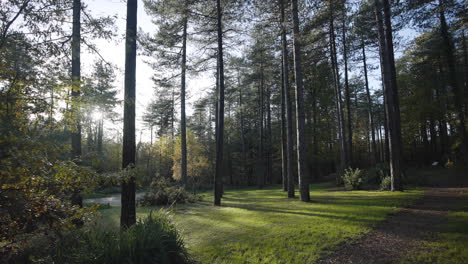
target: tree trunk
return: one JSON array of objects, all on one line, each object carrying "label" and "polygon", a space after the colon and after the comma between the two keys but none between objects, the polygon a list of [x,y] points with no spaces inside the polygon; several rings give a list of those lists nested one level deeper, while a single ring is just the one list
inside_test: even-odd
[{"label": "tree trunk", "polygon": [[266,105],[266,120],[266,130],[267,128],[266,135],[266,159],[267,163],[266,170],[267,170],[266,177],[266,183],[268,184],[272,184],[273,177],[272,172],[272,143],[271,122],[271,103],[270,99],[271,97],[271,93],[270,86],[267,86]]},{"label": "tree trunk", "polygon": [[291,8],[293,24],[293,31],[294,65],[296,96],[296,112],[297,146],[298,172],[298,177],[300,196],[300,200],[306,202],[310,201],[309,182],[309,177],[307,165],[306,141],[305,132],[305,117],[303,91],[303,79],[301,53],[301,44],[299,28],[298,7],[297,0],[291,0]]},{"label": "tree trunk", "polygon": [[[81,72],[80,52],[81,36],[81,0],[73,0],[73,14],[72,37],[72,89],[71,93],[72,99],[72,103],[71,107],[72,111],[72,124],[73,122],[71,137],[71,157],[78,163],[80,163],[80,158],[82,153],[81,130],[81,113],[80,108]],[[82,208],[82,197],[79,190],[76,190],[72,195],[71,201],[73,205],[77,205]]]},{"label": "tree trunk", "polygon": [[394,58],[393,44],[390,8],[388,0],[383,0],[384,6],[383,10],[384,16],[384,21],[382,18],[381,8],[378,0],[375,0],[375,9],[377,25],[378,29],[380,54],[383,68],[384,89],[384,93],[386,101],[385,105],[387,112],[387,120],[389,135],[389,154],[391,181],[391,191],[398,191],[402,190],[401,180],[402,168],[402,156],[401,139],[400,118],[399,103],[396,79],[396,74]]},{"label": "tree trunk", "polygon": [[81,15],[81,0],[73,0],[73,15],[72,38],[72,89],[71,93],[72,99],[72,113],[73,123],[71,137],[71,142],[72,148],[71,152],[73,159],[79,159],[81,155],[82,151],[81,140],[81,116],[79,103],[81,80],[80,52],[81,36],[81,23],[80,19]]},{"label": "tree trunk", "polygon": [[342,24],[342,34],[343,54],[344,66],[345,88],[345,97],[346,103],[347,119],[348,134],[347,142],[347,155],[348,155],[347,159],[351,167],[353,163],[353,147],[352,140],[353,136],[352,125],[352,118],[351,105],[350,92],[348,74],[348,57],[347,53],[346,30],[346,0],[343,1]]},{"label": "tree trunk", "polygon": [[[124,89],[125,87],[124,102],[124,117],[123,140],[122,169],[134,167],[136,158],[135,117],[135,109],[136,91],[135,87],[136,65],[136,51],[137,17],[137,0],[127,0],[127,16],[126,31],[125,72]],[[136,220],[135,195],[135,178],[131,177],[122,183],[121,210],[121,228],[126,229],[135,224]]]},{"label": "tree trunk", "polygon": [[376,143],[375,136],[375,132],[374,127],[375,129],[372,107],[372,101],[369,87],[368,76],[367,67],[366,56],[364,40],[362,37],[361,42],[362,48],[363,64],[365,81],[365,85],[368,104],[369,131],[371,134],[371,157],[373,157],[373,160],[371,160],[371,164],[375,164],[378,160],[378,156]]},{"label": "tree trunk", "polygon": [[217,46],[218,64],[218,74],[217,78],[218,82],[218,96],[217,119],[216,142],[216,156],[215,169],[214,186],[214,205],[218,206],[222,205],[221,204],[223,169],[223,150],[224,128],[224,64],[223,60],[222,19],[221,0],[217,0]]},{"label": "tree trunk", "polygon": [[[186,86],[186,67],[187,45],[187,10],[185,10],[184,13],[183,27],[182,42],[182,49],[181,82],[181,92],[180,96],[181,106],[181,163],[181,184],[185,187],[187,183],[187,152],[186,129],[186,117],[185,108]],[[184,7],[187,8],[187,6]]]},{"label": "tree trunk", "polygon": [[260,84],[258,88],[258,106],[259,108],[258,113],[259,135],[259,140],[257,160],[257,184],[259,188],[262,188],[265,183],[265,158],[264,153],[265,155],[264,144],[264,85],[263,66],[261,61],[260,70]]},{"label": "tree trunk", "polygon": [[[246,153],[245,140],[244,123],[243,108],[242,91],[240,79],[240,76],[238,75],[239,95],[239,110],[240,118],[239,116],[240,122],[240,139],[241,143],[242,159],[242,163],[241,167],[242,171],[242,179],[246,178],[247,173],[246,169]],[[248,185],[248,179],[246,182],[247,182]]]},{"label": "tree trunk", "polygon": [[333,73],[336,102],[336,108],[338,120],[337,125],[338,130],[338,134],[340,161],[338,169],[338,174],[341,176],[348,165],[345,136],[344,119],[341,90],[340,85],[338,68],[336,55],[337,55],[336,49],[334,27],[334,21],[332,1],[330,0],[330,33],[330,50],[332,69]]},{"label": "tree trunk", "polygon": [[287,191],[288,190],[287,165],[287,141],[286,136],[287,138],[286,125],[286,120],[285,97],[285,82],[284,63],[282,58],[281,71],[281,82],[282,80],[281,87],[281,147],[282,169],[282,183],[283,191]]},{"label": "tree trunk", "polygon": [[287,0],[279,0],[280,4],[281,17],[282,27],[281,31],[282,50],[283,68],[284,94],[286,118],[286,146],[287,168],[288,195],[289,198],[294,198],[295,194],[294,187],[293,160],[293,128],[292,109],[292,105],[289,82],[289,65],[287,44],[286,31],[286,25],[287,21],[285,13],[285,7],[284,2]]},{"label": "tree trunk", "polygon": [[460,151],[463,157],[463,159],[467,159],[466,154],[466,143],[465,114],[463,108],[464,92],[463,86],[459,86],[457,79],[456,64],[456,60],[454,52],[454,47],[452,42],[452,38],[448,28],[447,22],[445,17],[445,13],[444,0],[439,0],[439,13],[441,36],[443,40],[444,47],[444,51],[448,68],[449,80],[450,85],[453,89],[455,106],[459,121],[458,127],[459,131],[458,135],[461,141],[460,147]]},{"label": "tree trunk", "polygon": [[99,154],[102,154],[103,152],[103,127],[104,119],[102,116],[101,119],[99,121],[98,127],[97,144],[97,150]]}]

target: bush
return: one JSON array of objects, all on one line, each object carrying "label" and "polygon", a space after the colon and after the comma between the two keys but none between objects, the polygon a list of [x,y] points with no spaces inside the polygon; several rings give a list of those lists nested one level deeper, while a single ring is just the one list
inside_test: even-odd
[{"label": "bush", "polygon": [[139,221],[133,226],[125,231],[120,231],[120,229],[115,227],[105,227],[97,224],[69,232],[57,240],[54,248],[48,256],[34,259],[36,263],[106,263],[141,263],[176,264],[193,263],[185,248],[184,243],[180,235],[171,221],[167,212],[161,211],[157,213],[151,213],[145,218]]},{"label": "bush", "polygon": [[370,168],[366,171],[365,182],[367,184],[376,185],[380,184],[385,177],[389,176],[389,174],[390,174],[388,165],[384,163],[379,163],[374,166],[375,167]]},{"label": "bush", "polygon": [[362,172],[358,167],[354,170],[351,168],[347,168],[349,169],[346,169],[342,178],[343,181],[346,189],[351,190],[356,190],[360,189],[360,187],[363,181]]},{"label": "bush", "polygon": [[193,203],[201,200],[201,196],[189,193],[183,187],[171,185],[166,179],[162,178],[153,181],[151,185],[151,190],[138,200],[138,204],[141,206],[149,206],[166,205],[170,205],[180,203]]},{"label": "bush", "polygon": [[381,182],[380,189],[384,191],[389,191],[391,188],[391,177],[389,176],[387,176],[383,178]]}]

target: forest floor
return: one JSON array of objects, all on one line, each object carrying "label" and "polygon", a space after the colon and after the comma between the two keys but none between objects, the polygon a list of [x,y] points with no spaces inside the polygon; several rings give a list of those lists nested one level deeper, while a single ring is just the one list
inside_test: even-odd
[{"label": "forest floor", "polygon": [[377,225],[375,229],[359,239],[345,242],[331,255],[318,262],[331,264],[338,263],[342,264],[351,263],[466,263],[468,256],[468,215],[467,198],[468,188],[431,188],[426,191],[423,197],[411,205],[399,211],[394,215]]},{"label": "forest floor", "polygon": [[[311,185],[311,203],[300,202],[299,199],[288,199],[280,186],[270,186],[260,190],[252,188],[225,191],[221,207],[213,207],[211,194],[207,194],[201,203],[178,205],[173,209],[173,220],[181,233],[190,253],[202,263],[266,263],[270,264],[281,263],[294,264],[315,263],[325,256],[330,255],[348,241],[357,241],[370,232],[389,216],[421,199],[424,193],[423,189],[415,189],[402,192],[358,191],[345,191],[328,183]],[[103,221],[118,225],[120,207],[113,207],[101,211]],[[137,208],[138,217],[144,216],[153,210],[160,210],[156,207]]]}]

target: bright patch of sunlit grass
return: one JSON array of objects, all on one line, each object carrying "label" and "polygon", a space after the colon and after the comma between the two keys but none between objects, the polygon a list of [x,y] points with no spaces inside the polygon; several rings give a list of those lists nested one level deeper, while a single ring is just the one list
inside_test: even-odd
[{"label": "bright patch of sunlit grass", "polygon": [[[313,263],[319,258],[331,252],[342,242],[360,237],[388,215],[422,195],[422,191],[416,190],[401,192],[356,191],[350,192],[335,188],[328,184],[311,185],[311,203],[301,202],[297,199],[288,199],[279,186],[270,187],[258,190],[252,188],[239,190],[227,190],[223,196],[222,207],[213,207],[210,195],[202,203],[177,206],[174,210],[174,221],[183,235],[190,252],[203,263],[299,263]],[[119,209],[104,210],[104,217],[117,222]],[[152,208],[138,208],[139,217],[149,213]]]}]

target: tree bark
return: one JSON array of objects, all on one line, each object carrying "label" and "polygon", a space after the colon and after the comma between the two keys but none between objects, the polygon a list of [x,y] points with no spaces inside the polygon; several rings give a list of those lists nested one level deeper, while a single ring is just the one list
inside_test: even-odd
[{"label": "tree bark", "polygon": [[71,136],[71,142],[72,148],[71,152],[73,159],[79,159],[81,155],[82,151],[81,140],[81,116],[79,103],[81,80],[80,50],[81,38],[81,0],[73,0],[73,15],[72,38],[72,89],[71,93],[72,99],[72,112],[73,124]]},{"label": "tree bark", "polygon": [[[135,85],[136,67],[136,54],[137,20],[137,0],[127,0],[127,11],[125,57],[125,75],[124,86],[125,90],[124,99],[124,117],[123,140],[122,167],[124,169],[134,167],[136,159],[135,117],[136,93]],[[129,179],[125,179],[122,184],[121,209],[121,228],[126,229],[135,224],[136,220],[135,195],[135,177],[130,177]]]},{"label": "tree bark", "polygon": [[298,180],[299,184],[300,200],[306,202],[310,201],[309,182],[309,177],[307,165],[307,161],[305,129],[305,117],[303,91],[303,78],[301,54],[301,38],[299,30],[298,5],[297,0],[291,0],[291,8],[293,24],[293,31],[294,65],[296,97],[296,112],[297,146],[298,172]]},{"label": "tree bark", "polygon": [[218,97],[217,118],[216,141],[216,159],[215,163],[214,192],[214,205],[218,206],[222,205],[221,204],[223,169],[223,150],[224,128],[224,91],[225,87],[224,80],[224,64],[223,60],[222,19],[221,1],[217,0],[217,62],[218,74],[217,78],[218,82]]},{"label": "tree bark", "polygon": [[353,162],[353,145],[352,140],[353,136],[352,123],[352,119],[351,104],[350,93],[348,73],[348,57],[347,52],[346,29],[346,0],[343,0],[342,24],[342,33],[343,55],[344,67],[345,89],[346,110],[347,112],[347,126],[348,130],[347,137],[347,150],[346,152],[348,156],[347,159],[349,163],[348,165],[352,166]]},{"label": "tree bark", "polygon": [[374,131],[375,126],[374,122],[372,106],[372,101],[369,86],[367,67],[366,56],[365,48],[364,39],[361,39],[362,51],[363,61],[363,65],[365,81],[365,85],[368,104],[369,131],[371,134],[371,156],[374,160],[371,160],[371,164],[375,164],[378,160],[378,156],[376,143],[375,136],[375,129]]},{"label": "tree bark", "polygon": [[401,131],[400,126],[400,118],[399,103],[396,79],[396,72],[394,59],[393,42],[391,21],[390,6],[388,0],[383,0],[383,10],[384,16],[382,20],[382,9],[378,0],[375,0],[375,9],[377,25],[378,29],[380,54],[383,68],[384,91],[386,102],[385,104],[387,112],[387,120],[389,135],[389,153],[391,181],[391,191],[401,191],[402,187],[401,183],[402,165]]},{"label": "tree bark", "polygon": [[289,78],[289,65],[287,44],[286,31],[286,25],[287,21],[285,13],[285,6],[284,4],[285,0],[279,0],[280,4],[281,18],[282,25],[281,34],[282,50],[283,68],[284,94],[285,105],[286,121],[286,148],[287,166],[288,198],[294,198],[295,194],[294,187],[293,158],[293,129],[292,108],[292,104],[290,91]]},{"label": "tree bark", "polygon": [[287,164],[287,143],[286,120],[285,97],[285,82],[284,63],[282,58],[281,71],[281,79],[282,83],[281,84],[281,147],[282,169],[282,183],[283,191],[287,191],[288,189],[288,184],[287,171],[288,173]]},{"label": "tree bark", "polygon": [[[185,187],[187,183],[187,152],[186,129],[186,117],[185,108],[186,86],[186,67],[187,45],[187,25],[188,21],[187,14],[188,10],[185,10],[184,13],[183,25],[182,44],[182,49],[181,82],[181,92],[180,96],[181,104],[181,161],[181,184]],[[184,6],[187,8],[187,5]]]},{"label": "tree bark", "polygon": [[449,31],[446,19],[445,14],[444,0],[439,0],[439,8],[440,30],[444,46],[444,51],[448,68],[449,80],[450,86],[452,87],[454,94],[454,100],[455,106],[459,121],[458,127],[459,131],[458,135],[461,141],[460,147],[460,151],[464,159],[468,159],[466,156],[467,151],[466,150],[466,143],[465,114],[463,108],[464,92],[463,86],[459,85],[457,78],[456,64],[456,60],[454,52],[454,48],[451,35]]},{"label": "tree bark", "polygon": [[265,163],[264,136],[264,84],[263,67],[263,63],[261,60],[260,67],[260,84],[258,88],[258,113],[259,135],[259,140],[257,160],[257,184],[259,188],[262,188],[265,183]]},{"label": "tree bark", "polygon": [[346,146],[345,132],[344,121],[344,117],[340,84],[339,79],[339,75],[336,56],[337,56],[335,40],[334,21],[332,1],[330,0],[329,4],[330,14],[330,50],[332,69],[333,73],[336,102],[336,108],[338,120],[337,125],[338,130],[338,134],[340,161],[338,169],[338,174],[341,176],[348,165]]},{"label": "tree bark", "polygon": [[[242,179],[246,178],[247,173],[246,162],[246,156],[245,137],[244,126],[243,105],[242,89],[241,87],[240,76],[238,75],[239,96],[239,110],[240,118],[239,116],[240,122],[240,139],[241,143],[242,159],[242,163],[241,167],[242,171]],[[248,178],[246,181],[248,185]]]},{"label": "tree bark", "polygon": [[266,182],[267,184],[271,184],[273,179],[272,170],[272,142],[271,121],[271,93],[270,86],[267,86],[266,97],[266,160],[267,164],[266,169]]}]

